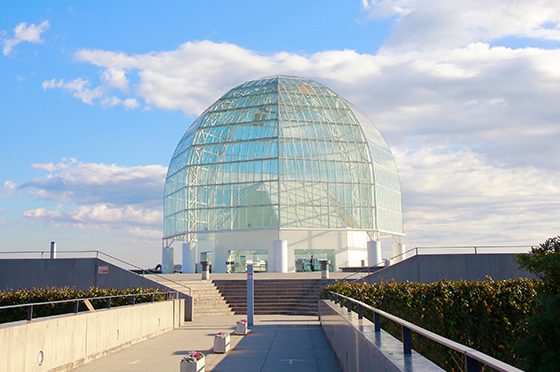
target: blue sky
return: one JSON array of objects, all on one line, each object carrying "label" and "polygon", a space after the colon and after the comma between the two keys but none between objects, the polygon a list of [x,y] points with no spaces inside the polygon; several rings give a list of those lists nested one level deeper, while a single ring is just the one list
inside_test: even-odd
[{"label": "blue sky", "polygon": [[163,184],[168,163],[176,144],[195,118],[226,91],[249,79],[278,73],[316,79],[354,103],[375,122],[393,150],[402,177],[406,246],[438,245],[535,244],[560,233],[560,155],[556,148],[560,135],[560,25],[560,1],[468,1],[418,0],[324,1],[215,1],[24,2],[10,1],[1,4],[0,22],[0,251],[47,250],[51,240],[57,241],[61,250],[98,249],[144,266],[154,266],[160,259]]}]

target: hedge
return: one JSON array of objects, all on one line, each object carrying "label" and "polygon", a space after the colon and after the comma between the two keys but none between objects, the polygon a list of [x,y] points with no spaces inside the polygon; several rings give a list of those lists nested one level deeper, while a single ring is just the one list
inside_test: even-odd
[{"label": "hedge", "polygon": [[[151,293],[157,292],[153,299],[156,301],[163,300],[164,296],[163,291],[156,289],[144,289],[139,287],[125,290],[115,289],[104,289],[93,287],[86,291],[67,287],[59,288],[45,287],[47,288],[35,288],[31,290],[0,291],[0,307],[9,305],[22,304],[89,298],[109,296],[115,296],[138,293],[150,293],[144,296],[137,296],[136,303],[146,302],[151,301]],[[70,313],[74,312],[74,302],[67,302],[47,305],[34,306],[33,311],[33,318]],[[27,307],[20,307],[22,308],[4,309],[0,310],[0,323],[3,323],[27,319]],[[118,306],[127,305],[132,303],[132,297],[123,297],[111,299],[111,307]],[[106,308],[107,304],[107,299],[91,300],[91,302],[94,308]],[[78,310],[82,311],[87,309],[82,301]]]},{"label": "hedge", "polygon": [[[327,291],[333,291],[358,300],[404,319],[433,332],[482,352],[507,363],[521,368],[523,362],[515,350],[517,342],[528,335],[527,326],[527,319],[534,314],[537,304],[536,298],[541,286],[539,281],[523,279],[496,281],[489,278],[483,281],[455,281],[443,280],[430,284],[413,283],[409,282],[398,284],[394,282],[374,284],[338,282],[325,288],[321,296],[325,299]],[[413,348],[448,371],[463,371],[465,361],[461,355],[420,336],[413,333]],[[386,320],[382,320],[382,327],[396,337],[401,338],[400,326]],[[363,313],[371,320],[372,314]]]}]

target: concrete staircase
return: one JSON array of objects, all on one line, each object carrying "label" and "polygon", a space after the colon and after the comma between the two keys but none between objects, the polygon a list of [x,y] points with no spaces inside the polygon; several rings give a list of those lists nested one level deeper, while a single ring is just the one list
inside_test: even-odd
[{"label": "concrete staircase", "polygon": [[193,317],[197,318],[205,316],[233,315],[234,313],[224,298],[220,293],[213,282],[209,280],[194,280],[186,281],[184,280],[172,282],[164,280],[160,281],[158,280],[159,283],[178,291],[188,295],[190,291],[182,286],[191,287],[194,306],[194,312]]},{"label": "concrete staircase", "polygon": [[[306,315],[317,315],[318,311],[318,298],[322,289],[326,286],[336,281],[333,279],[265,279],[254,281],[254,314],[283,314]],[[245,280],[213,280],[214,283],[233,311],[237,314],[247,314],[247,285]]]}]

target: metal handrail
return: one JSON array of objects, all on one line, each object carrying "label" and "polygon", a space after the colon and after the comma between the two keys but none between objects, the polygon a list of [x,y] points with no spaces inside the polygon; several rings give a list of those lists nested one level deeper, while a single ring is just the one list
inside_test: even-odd
[{"label": "metal handrail", "polygon": [[28,308],[27,321],[31,321],[33,318],[33,306],[49,305],[53,304],[74,302],[74,313],[78,313],[80,301],[84,302],[87,300],[98,300],[107,299],[107,309],[111,309],[111,299],[115,298],[132,297],[132,301],[131,305],[136,305],[136,297],[146,296],[150,296],[150,302],[155,302],[155,295],[161,294],[165,296],[165,300],[169,300],[171,298],[170,294],[174,294],[176,300],[178,297],[178,291],[168,291],[164,292],[156,291],[140,293],[105,296],[85,298],[76,298],[64,300],[49,301],[45,302],[31,303],[19,304],[0,306],[0,311],[8,309],[27,307]]},{"label": "metal handrail", "polygon": [[[486,246],[478,245],[476,246],[418,246],[410,249],[404,252],[392,257],[381,261],[373,265],[369,265],[365,268],[359,271],[354,272],[340,280],[345,280],[357,274],[363,274],[367,273],[369,275],[372,268],[384,265],[386,261],[391,262],[401,257],[411,258],[412,257],[421,255],[420,250],[423,249],[452,249],[450,250],[459,249],[474,249],[474,253],[469,254],[479,254],[478,249],[502,249],[521,248],[525,248],[530,249],[534,247],[530,246]],[[415,253],[409,256],[410,252],[414,252]],[[388,266],[383,266],[382,269]]]},{"label": "metal handrail", "polygon": [[[101,251],[95,250],[71,251],[66,251],[57,251],[57,253],[94,253],[97,255],[94,257],[99,259],[99,255],[102,255],[140,270],[142,270],[142,274],[144,277],[146,270],[145,269],[108,254]],[[0,252],[0,254],[26,254],[41,253],[41,259],[45,258],[44,257],[44,253],[50,253],[50,251],[13,251],[9,252]],[[188,289],[189,294],[192,298],[192,289],[179,282],[174,281],[156,273],[150,274],[153,275],[164,280],[171,282],[181,287]],[[137,275],[139,274],[133,273]]]},{"label": "metal handrail", "polygon": [[466,372],[480,372],[481,370],[479,363],[483,364],[502,372],[524,372],[517,368],[481,352],[446,338],[416,325],[391,314],[344,295],[330,291],[328,293],[331,300],[343,307],[345,299],[348,313],[352,313],[352,303],[357,305],[358,319],[363,319],[363,308],[372,311],[374,315],[374,328],[375,332],[381,332],[380,320],[381,316],[398,324],[401,325],[403,340],[403,353],[409,356],[412,352],[412,343],[411,330],[435,342],[465,355],[465,360]]}]

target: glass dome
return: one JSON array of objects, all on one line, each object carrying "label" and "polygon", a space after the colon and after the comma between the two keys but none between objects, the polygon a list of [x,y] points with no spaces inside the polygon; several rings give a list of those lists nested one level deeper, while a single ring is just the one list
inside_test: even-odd
[{"label": "glass dome", "polygon": [[166,180],[164,202],[164,239],[188,234],[265,229],[336,229],[368,231],[401,236],[403,231],[400,181],[395,161],[384,139],[369,119],[354,106],[323,85],[311,80],[294,77],[275,76],[249,81],[230,90],[202,114],[191,126],[180,141],[171,159]]}]

